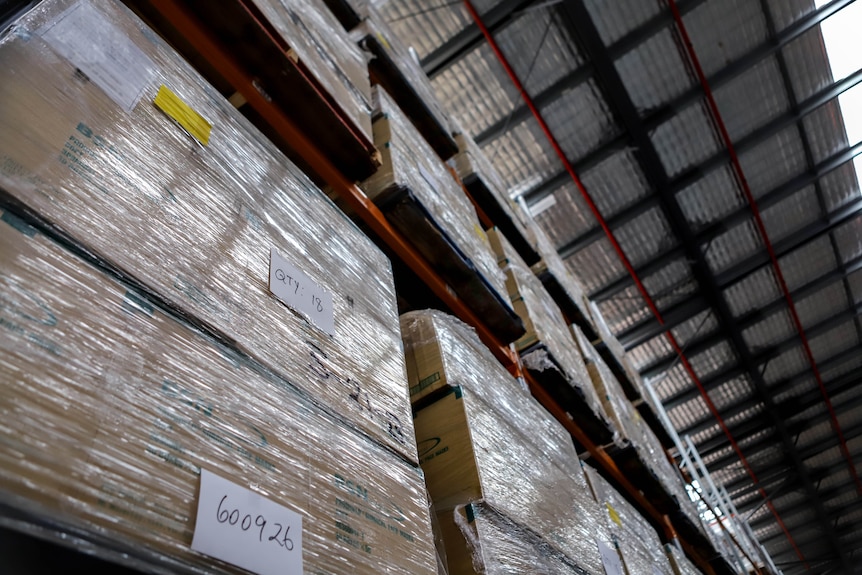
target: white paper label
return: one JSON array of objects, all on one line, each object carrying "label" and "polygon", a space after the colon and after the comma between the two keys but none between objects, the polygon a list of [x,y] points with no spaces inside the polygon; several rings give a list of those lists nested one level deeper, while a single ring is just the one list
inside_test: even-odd
[{"label": "white paper label", "polygon": [[618,552],[613,548],[609,546],[602,540],[597,540],[597,543],[606,575],[625,575],[621,561]]},{"label": "white paper label", "polygon": [[437,188],[436,178],[425,169],[421,164],[417,164],[417,167],[422,177],[426,182],[432,191],[435,195],[439,195]]},{"label": "white paper label", "polygon": [[196,524],[191,548],[194,550],[261,575],[303,575],[302,546],[302,519],[301,515],[206,470],[202,469]]},{"label": "white paper label", "polygon": [[275,248],[271,248],[271,252],[269,286],[270,290],[277,298],[290,307],[306,315],[312,323],[330,335],[335,336],[333,301],[332,296],[315,283],[312,279],[281,256]]},{"label": "white paper label", "polygon": [[148,56],[133,43],[123,31],[118,28],[104,15],[85,0],[74,5],[38,32],[50,46],[79,69],[121,107],[127,112],[131,111],[140,99],[154,72],[155,66]]}]

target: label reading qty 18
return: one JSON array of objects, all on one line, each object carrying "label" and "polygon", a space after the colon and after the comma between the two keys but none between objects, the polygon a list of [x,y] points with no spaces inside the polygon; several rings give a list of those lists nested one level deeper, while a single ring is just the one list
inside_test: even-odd
[{"label": "label reading qty 18", "polygon": [[333,297],[306,274],[282,257],[275,248],[271,248],[269,283],[270,291],[280,300],[293,309],[307,316],[310,321],[329,335],[335,336]]}]

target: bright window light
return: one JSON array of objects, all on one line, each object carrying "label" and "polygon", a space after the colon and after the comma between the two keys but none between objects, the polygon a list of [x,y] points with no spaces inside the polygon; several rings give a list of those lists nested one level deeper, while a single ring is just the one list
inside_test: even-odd
[{"label": "bright window light", "polygon": [[[821,23],[821,30],[832,73],[835,80],[843,79],[862,67],[862,52],[859,48],[859,34],[862,27],[862,3],[856,2],[841,10]],[[849,143],[853,144],[862,141],[862,86],[858,86],[840,95],[838,99]],[[862,156],[857,155],[854,161],[858,179],[862,169]],[[830,0],[815,0],[815,5],[819,8]]]}]

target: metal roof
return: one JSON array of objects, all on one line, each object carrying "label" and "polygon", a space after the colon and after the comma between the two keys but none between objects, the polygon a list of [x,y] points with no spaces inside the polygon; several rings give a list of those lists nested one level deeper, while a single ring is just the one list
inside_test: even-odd
[{"label": "metal roof", "polygon": [[[862,148],[847,140],[837,96],[860,83],[862,71],[833,79],[819,24],[852,1],[834,0],[817,9],[812,0],[677,0],[682,26],[675,21],[669,2],[640,0],[486,0],[473,2],[540,112],[663,319],[659,322],[626,267],[461,1],[401,0],[380,6],[393,28],[415,48],[450,116],[480,144],[515,196],[522,196],[646,378],[652,381],[677,431],[692,437],[717,483],[724,485],[741,513],[749,513],[752,527],[784,574],[850,572],[854,557],[862,552],[862,506],[852,462],[862,461],[862,326],[858,317],[862,298],[862,200],[852,160]],[[820,377],[848,449],[844,452],[817,378]],[[693,380],[699,379],[729,433],[725,433]],[[680,362],[666,335],[670,331],[692,367]],[[766,234],[764,238],[745,191],[755,199]],[[698,64],[715,101],[713,110],[698,72]],[[687,50],[683,29],[693,45],[694,56]],[[733,167],[734,154],[745,180]],[[746,460],[732,447],[731,436]],[[722,135],[720,119],[732,146]]]}]

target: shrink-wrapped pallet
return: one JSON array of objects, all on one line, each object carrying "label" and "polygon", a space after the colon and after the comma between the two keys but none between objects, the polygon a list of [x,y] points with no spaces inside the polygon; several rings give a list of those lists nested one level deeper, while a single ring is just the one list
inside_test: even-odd
[{"label": "shrink-wrapped pallet", "polygon": [[[216,521],[220,509],[209,505],[197,512],[203,469],[299,514],[302,523],[281,515],[256,520],[251,538],[241,523],[227,536],[253,554],[264,553],[275,543],[275,523],[289,519],[290,545],[284,539],[284,563],[299,561],[306,573],[436,573],[433,539],[422,471],[330,416],[280,378],[262,372],[227,347],[160,310],[137,291],[103,273],[7,212],[0,214],[0,462],[0,503],[28,520],[14,523],[16,527],[149,572],[246,573],[190,549],[194,529]],[[243,507],[245,496],[234,493],[223,502],[223,510]]]},{"label": "shrink-wrapped pallet", "polygon": [[482,344],[474,332],[458,320],[440,312],[409,312],[401,318],[411,387],[426,395],[417,406],[415,422],[421,462],[432,499],[439,512],[482,501],[517,524],[534,532],[548,543],[592,573],[600,564],[595,538],[605,536],[597,521],[595,504],[589,492],[569,435],[517,382]]},{"label": "shrink-wrapped pallet", "polygon": [[517,202],[510,197],[505,183],[482,149],[466,133],[459,133],[454,136],[460,151],[449,161],[455,168],[460,178],[477,204],[511,242],[521,257],[529,264],[536,264],[539,258],[537,240],[535,236],[535,230],[539,229]]},{"label": "shrink-wrapped pallet", "polygon": [[[50,0],[41,3],[18,22],[0,43],[0,197],[36,215],[52,228],[160,298],[165,304],[315,397],[327,408],[412,460],[416,458],[391,268],[385,256],[293,165],[169,47],[118,2],[110,0]],[[270,294],[270,286],[282,290],[282,301]],[[300,274],[285,273],[289,266]]]},{"label": "shrink-wrapped pallet", "polygon": [[673,570],[673,575],[701,575],[701,571],[676,547],[670,544],[666,544],[666,550],[667,556]]},{"label": "shrink-wrapped pallet", "polygon": [[604,511],[604,523],[616,540],[622,561],[628,575],[673,575],[663,546],[657,533],[647,520],[604,479],[593,468],[585,467],[586,477],[598,504]]},{"label": "shrink-wrapped pallet", "polygon": [[432,152],[428,144],[406,118],[401,110],[384,90],[375,86],[376,103],[373,127],[375,144],[382,154],[382,166],[373,176],[361,184],[362,189],[380,208],[389,220],[435,268],[461,299],[501,337],[507,340],[518,337],[523,329],[507,298],[503,277],[472,203],[445,163]]},{"label": "shrink-wrapped pallet", "polygon": [[515,343],[525,367],[536,374],[536,378],[545,385],[566,410],[573,414],[578,424],[598,442],[605,443],[614,440],[616,431],[610,426],[608,416],[596,391],[573,336],[558,307],[542,284],[524,263],[504,236],[493,228],[487,233],[497,256],[499,264],[506,274],[506,284],[511,301],[524,323],[527,333]]},{"label": "shrink-wrapped pallet", "polygon": [[371,91],[367,63],[364,55],[322,0],[252,0],[261,13],[290,47],[293,57],[306,66],[338,106],[344,110],[366,137],[371,138]]}]

